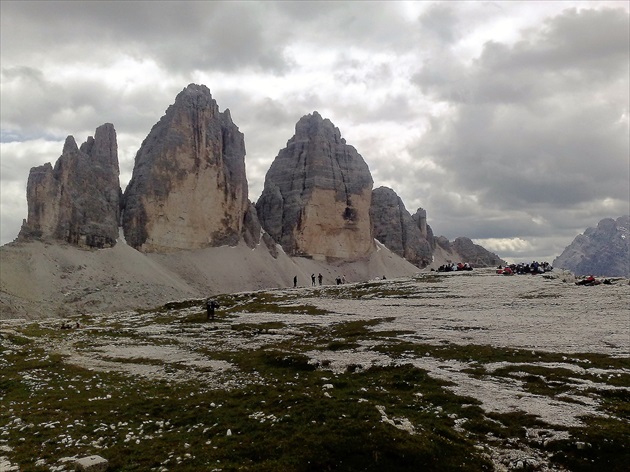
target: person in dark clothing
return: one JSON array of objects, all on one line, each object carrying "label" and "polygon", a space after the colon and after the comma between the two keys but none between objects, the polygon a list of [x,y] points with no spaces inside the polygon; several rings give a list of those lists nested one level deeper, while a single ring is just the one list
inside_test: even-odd
[{"label": "person in dark clothing", "polygon": [[293,283],[293,287],[296,288],[297,286],[297,276],[294,276]]},{"label": "person in dark clothing", "polygon": [[315,286],[316,285],[315,280],[316,278],[314,274],[312,274],[311,277],[312,282],[312,286]]},{"label": "person in dark clothing", "polygon": [[207,314],[207,320],[214,320],[215,314],[215,309],[220,307],[218,306],[221,306],[214,300],[209,298],[206,302]]},{"label": "person in dark clothing", "polygon": [[319,273],[318,276],[318,281],[320,286],[322,285],[323,277],[321,273]]}]

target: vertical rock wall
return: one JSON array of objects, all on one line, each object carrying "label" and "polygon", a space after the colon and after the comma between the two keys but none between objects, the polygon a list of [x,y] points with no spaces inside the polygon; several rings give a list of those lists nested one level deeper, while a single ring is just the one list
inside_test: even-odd
[{"label": "vertical rock wall", "polygon": [[368,166],[354,147],[346,144],[338,129],[327,119],[315,112],[301,118],[296,125],[295,135],[287,142],[287,146],[279,152],[265,178],[264,190],[256,206],[261,225],[274,240],[281,245],[287,254],[294,256],[308,256],[319,259],[332,258],[355,260],[367,255],[375,249],[369,213],[373,181]]},{"label": "vertical rock wall", "polygon": [[18,239],[27,239],[60,240],[74,245],[99,248],[115,246],[118,232],[120,201],[119,167],[118,163],[116,133],[112,124],[104,124],[96,129],[95,136],[90,138],[78,148],[74,138],[70,136],[66,139],[62,154],[57,161],[54,168],[49,163],[31,169],[27,185],[28,216],[22,227]]},{"label": "vertical rock wall", "polygon": [[[432,261],[432,249],[430,243],[426,238],[427,227],[426,222],[426,212],[424,212],[424,224],[415,221],[405,207],[399,196],[391,189],[387,187],[379,187],[372,192],[372,205],[370,210],[374,232],[374,237],[392,251],[418,267],[425,267]],[[426,231],[423,236],[421,226]]]},{"label": "vertical rock wall", "polygon": [[245,214],[249,204],[244,159],[245,155],[244,136],[232,121],[228,110],[221,113],[207,86],[191,84],[182,91],[144,141],[136,156],[132,178],[125,192],[124,199],[123,228],[127,243],[143,252],[160,252],[237,244],[240,238]]}]

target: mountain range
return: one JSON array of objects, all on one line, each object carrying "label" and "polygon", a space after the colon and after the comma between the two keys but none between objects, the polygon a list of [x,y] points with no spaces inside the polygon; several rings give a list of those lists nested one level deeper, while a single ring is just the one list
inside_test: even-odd
[{"label": "mountain range", "polygon": [[[65,250],[65,257],[78,260],[91,251],[105,251],[92,259],[99,259],[98,281],[77,283],[89,291],[109,276],[122,286],[133,281],[149,286],[156,284],[119,265],[126,260],[135,260],[135,265],[160,264],[153,269],[172,282],[162,293],[171,297],[199,295],[223,289],[247,289],[288,285],[296,272],[323,271],[331,275],[348,267],[348,279],[406,275],[437,262],[469,262],[478,267],[499,265],[506,262],[465,237],[450,243],[445,237],[435,238],[422,207],[412,216],[394,190],[383,186],[375,189],[368,164],[355,148],[347,143],[333,123],[316,112],[304,116],[296,123],[295,134],[279,152],[266,175],[263,192],[255,204],[249,200],[245,163],[245,140],[227,109],[221,112],[208,87],[192,83],[182,90],[142,143],[136,155],[132,177],[123,194],[120,186],[116,134],[113,124],[105,123],[80,147],[70,135],[54,167],[49,163],[31,169],[27,185],[28,214],[15,241],[2,247],[3,266],[0,287],[0,306],[4,313],[24,314],[46,299],[16,284],[15,280],[45,280],[52,277],[76,278],[72,268],[86,265],[60,261],[45,270],[41,261]],[[191,254],[228,247],[263,254],[267,282],[247,283],[218,283],[215,276],[208,278],[209,268],[201,268],[198,281],[184,264]],[[226,260],[211,270],[227,279],[239,279],[237,271],[260,271],[260,267]],[[52,307],[37,310],[41,316],[64,310],[65,302],[47,291]],[[127,257],[105,256],[119,245],[128,245]],[[147,304],[162,302],[164,297],[153,294]],[[150,291],[136,290],[134,296],[143,300]],[[109,307],[104,303],[96,303],[101,310]],[[234,258],[245,258],[241,250]]]}]

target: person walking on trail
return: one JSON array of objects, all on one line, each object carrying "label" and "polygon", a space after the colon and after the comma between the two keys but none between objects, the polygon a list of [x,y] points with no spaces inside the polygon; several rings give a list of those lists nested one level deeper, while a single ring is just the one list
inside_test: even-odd
[{"label": "person walking on trail", "polygon": [[220,307],[218,306],[220,306],[215,300],[208,298],[206,302],[207,314],[207,320],[214,320],[215,314],[215,309]]},{"label": "person walking on trail", "polygon": [[298,279],[297,276],[294,276],[293,281],[293,287],[295,288],[297,287],[297,283]]},{"label": "person walking on trail", "polygon": [[311,276],[312,284],[312,286],[315,286],[316,285],[315,280],[315,276],[313,273]]},{"label": "person walking on trail", "polygon": [[319,273],[318,276],[318,281],[320,286],[322,285],[323,277],[321,273]]}]

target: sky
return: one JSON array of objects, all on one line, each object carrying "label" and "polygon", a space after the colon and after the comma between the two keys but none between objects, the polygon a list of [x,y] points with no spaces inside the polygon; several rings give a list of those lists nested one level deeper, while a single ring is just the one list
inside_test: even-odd
[{"label": "sky", "polygon": [[69,134],[81,144],[104,122],[115,124],[123,190],[131,177],[135,155],[145,137],[183,88],[192,82],[208,86],[221,111],[229,109],[234,122],[244,134],[250,199],[256,202],[262,191],[265,175],[275,157],[293,135],[299,118],[314,111],[329,119],[366,160],[376,187],[389,186],[400,196],[410,214],[423,207],[434,233],[451,239],[465,235],[510,262],[552,261],[576,236],[604,219],[630,214],[629,90],[630,86],[630,1],[473,1],[366,2],[356,1],[286,2],[0,1],[0,244],[14,240],[27,213],[26,184],[30,167],[56,161]]}]

